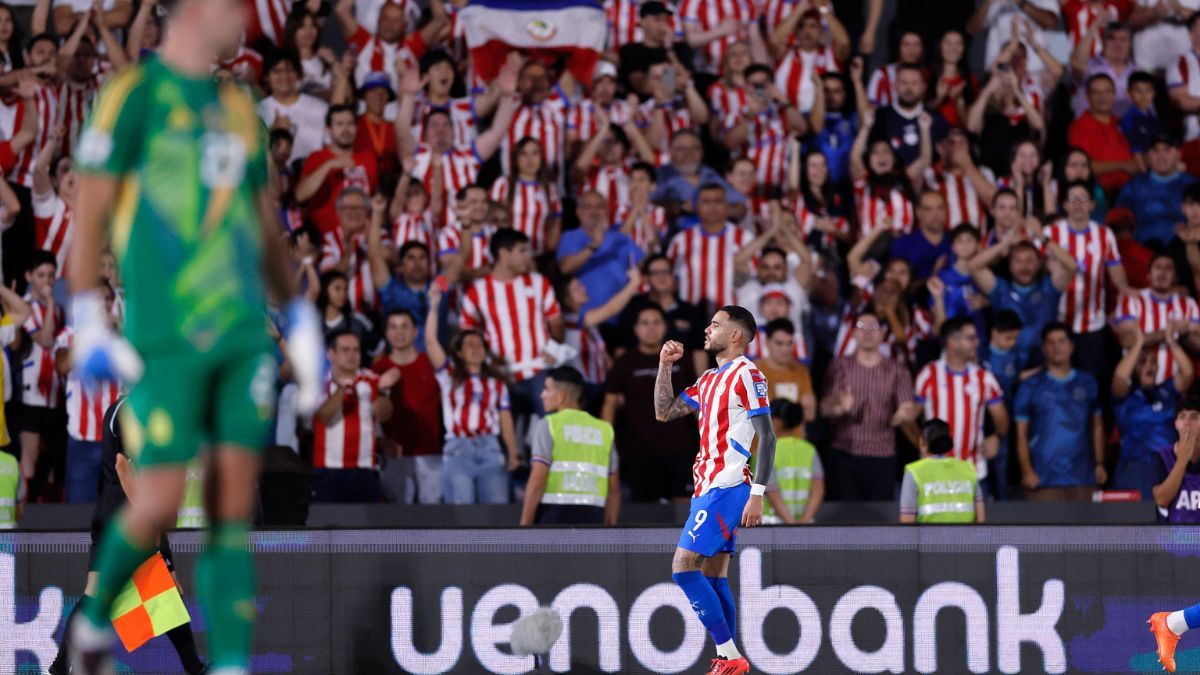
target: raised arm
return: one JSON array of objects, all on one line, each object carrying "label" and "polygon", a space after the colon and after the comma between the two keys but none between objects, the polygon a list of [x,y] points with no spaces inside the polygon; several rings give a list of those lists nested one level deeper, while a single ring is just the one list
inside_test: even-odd
[{"label": "raised arm", "polygon": [[355,16],[355,0],[338,0],[337,4],[334,6],[333,13],[343,34],[344,38],[348,40],[357,33],[360,26]]},{"label": "raised arm", "polygon": [[634,264],[629,267],[628,274],[628,280],[623,288],[603,305],[588,311],[583,318],[583,323],[585,327],[591,328],[602,324],[623,311],[630,301],[640,290],[642,282],[642,277],[639,265]]},{"label": "raised arm", "polygon": [[674,341],[668,341],[663,347],[660,353],[660,361],[655,383],[654,395],[655,415],[656,420],[660,422],[667,422],[684,416],[693,412],[693,408],[685,401],[682,394],[674,396],[671,372],[673,364],[683,357],[686,351],[681,343]]},{"label": "raised arm", "polygon": [[1078,265],[1074,257],[1057,243],[1053,242],[1047,242],[1048,264],[1052,282],[1057,289],[1061,291],[1067,288],[1076,274]]},{"label": "raised arm", "polygon": [[971,258],[967,264],[968,269],[976,286],[986,295],[991,293],[996,284],[996,277],[990,268],[994,263],[1008,256],[1012,244],[1011,240],[1002,240]]},{"label": "raised arm", "polygon": [[757,446],[753,479],[754,485],[751,489],[751,493],[743,512],[742,525],[752,527],[762,523],[763,495],[757,490],[764,490],[771,479],[775,457],[776,437],[769,413],[750,417],[751,424],[754,429],[757,441]]},{"label": "raised arm", "polygon": [[1191,356],[1187,353],[1179,339],[1187,333],[1187,320],[1181,320],[1182,330],[1178,331],[1168,327],[1164,339],[1173,357],[1176,369],[1173,375],[1173,382],[1178,393],[1183,394],[1189,390],[1194,379],[1194,367]]},{"label": "raised arm", "polygon": [[[502,89],[502,97],[496,114],[489,129],[478,136],[475,142],[476,151],[482,161],[486,161],[492,157],[499,148],[509,129],[514,116],[519,107],[519,101],[515,96],[515,72],[511,79],[506,79]],[[497,79],[506,77],[503,71]]]},{"label": "raised arm", "polygon": [[929,112],[922,112],[918,118],[918,124],[920,135],[919,157],[905,169],[911,185],[920,185],[925,171],[932,163],[932,145],[931,130],[933,119]]},{"label": "raised arm", "polygon": [[20,327],[32,314],[32,309],[28,303],[19,295],[15,291],[15,280],[14,283],[14,288],[7,287],[0,283],[0,306],[2,306],[4,311],[4,315],[9,317],[15,326]]},{"label": "raised arm", "polygon": [[860,127],[850,150],[850,178],[856,181],[866,178],[867,172],[864,158],[866,151],[871,128],[874,124],[875,118],[874,111],[868,109],[860,121]]},{"label": "raised arm", "polygon": [[52,165],[60,147],[66,131],[61,127],[57,127],[51,131],[49,141],[42,148],[37,157],[34,167],[32,192],[34,196],[51,194],[53,190],[51,175]]},{"label": "raised arm", "polygon": [[426,354],[435,371],[441,369],[447,361],[447,356],[439,340],[439,312],[442,293],[438,284],[434,283],[429,286],[428,299],[429,308],[424,329]]},{"label": "raised arm", "polygon": [[135,63],[140,60],[142,44],[147,26],[151,20],[159,0],[143,0],[140,5],[126,38],[127,46],[125,52],[131,62]]},{"label": "raised arm", "polygon": [[382,241],[383,224],[387,215],[387,198],[377,193],[372,199],[371,204],[372,212],[369,224],[368,235],[368,256],[373,282],[376,289],[382,289],[390,283],[391,276],[386,260],[386,255]]}]

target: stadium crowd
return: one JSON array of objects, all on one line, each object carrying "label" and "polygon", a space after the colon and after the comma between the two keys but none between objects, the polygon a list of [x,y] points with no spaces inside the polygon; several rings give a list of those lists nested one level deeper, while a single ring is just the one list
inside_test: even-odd
[{"label": "stadium crowd", "polygon": [[[604,0],[607,34],[601,58],[587,78],[557,61],[508,54],[497,63],[473,63],[463,16],[466,0],[246,0],[252,17],[244,48],[212,73],[258,91],[279,193],[278,211],[298,282],[315,301],[328,329],[329,395],[310,420],[295,414],[282,341],[278,373],[265,373],[261,385],[281,390],[275,446],[305,459],[317,501],[509,503],[529,467],[547,370],[569,364],[583,375],[588,409],[614,425],[625,499],[683,501],[692,495],[695,421],[656,422],[652,398],[661,345],[676,339],[691,352],[673,366],[676,393],[711,365],[702,337],[714,309],[732,303],[748,308],[760,324],[750,351],[794,430],[817,448],[802,473],[834,500],[890,500],[899,496],[903,465],[917,456],[921,419],[947,422],[957,457],[972,461],[990,499],[1090,499],[1100,487],[1151,499],[1175,462],[1175,406],[1192,388],[1200,334],[1200,0],[898,0],[886,25],[883,0]],[[162,30],[155,0],[38,0],[29,19],[0,2],[0,210],[6,283],[0,286],[5,408],[0,440],[18,458],[28,501],[90,501],[96,496],[101,418],[121,386],[85,387],[72,375],[63,278],[73,234],[73,155],[90,152],[79,131],[102,85],[154,51]],[[123,315],[119,268],[111,254],[104,268],[117,326]],[[815,509],[801,509],[782,520],[809,521]],[[278,338],[281,317],[263,320]]]}]

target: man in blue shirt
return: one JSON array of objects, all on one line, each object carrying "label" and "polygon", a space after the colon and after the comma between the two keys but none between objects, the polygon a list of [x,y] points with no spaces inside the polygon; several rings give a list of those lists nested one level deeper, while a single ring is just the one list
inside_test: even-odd
[{"label": "man in blue shirt", "polygon": [[368,255],[373,283],[378,290],[382,316],[401,309],[409,311],[413,315],[416,326],[416,349],[425,352],[424,335],[424,322],[428,312],[427,295],[431,280],[430,250],[426,244],[418,241],[404,242],[399,251],[399,262],[395,275],[389,267],[386,250],[382,242],[382,209],[373,215],[368,235]]},{"label": "man in blue shirt", "polygon": [[1017,453],[1027,500],[1040,501],[1090,501],[1093,491],[1108,480],[1104,462],[1105,437],[1096,381],[1089,373],[1071,368],[1073,342],[1067,325],[1057,321],[1045,326],[1042,335],[1046,367],[1020,384],[1014,409],[1017,426]]},{"label": "man in blue shirt", "polygon": [[1179,150],[1166,135],[1160,135],[1153,140],[1146,154],[1148,170],[1133,177],[1122,189],[1114,206],[1128,208],[1135,213],[1137,226],[1135,236],[1138,241],[1160,250],[1174,235],[1175,226],[1185,220],[1182,211],[1182,196],[1185,188],[1196,182],[1196,178],[1179,170]]},{"label": "man in blue shirt", "polygon": [[[1020,320],[1021,327],[1015,348],[1019,370],[1023,370],[1041,364],[1042,329],[1058,319],[1059,297],[1074,276],[1075,264],[1069,253],[1053,242],[1047,243],[1047,250],[1051,257],[1047,264],[1049,274],[1043,273],[1043,261],[1037,247],[1025,240],[1018,240],[1015,235],[997,243],[973,258],[968,265],[975,284],[988,299],[994,315],[1005,310],[1014,312]],[[997,276],[990,267],[1007,256],[1011,280]]]},{"label": "man in blue shirt", "polygon": [[[671,163],[658,170],[658,186],[651,200],[672,209],[673,214],[675,208],[687,213],[694,213],[696,196],[700,187],[710,183],[720,184],[725,190],[727,202],[732,205],[746,205],[746,197],[731,187],[720,173],[702,162],[703,152],[700,136],[692,130],[681,130],[674,135],[669,147]],[[740,220],[741,214],[731,213],[732,220]]]},{"label": "man in blue shirt", "polygon": [[944,197],[938,192],[933,190],[926,190],[920,196],[916,209],[917,229],[893,241],[891,249],[891,258],[901,257],[910,264],[914,281],[925,280],[931,276],[939,260],[943,258],[949,259],[951,252],[951,239],[946,230],[946,205]]},{"label": "man in blue shirt", "polygon": [[629,236],[609,227],[606,199],[596,191],[589,191],[581,196],[577,202],[576,213],[580,224],[579,228],[563,233],[557,249],[557,258],[561,271],[566,275],[577,277],[587,290],[588,302],[580,311],[581,315],[593,308],[604,305],[625,286],[629,269],[643,259],[643,251]]},{"label": "man in blue shirt", "polygon": [[896,100],[889,106],[881,108],[876,112],[875,122],[870,134],[870,141],[886,140],[896,152],[903,165],[907,167],[915,162],[920,154],[921,133],[918,119],[922,113],[929,114],[933,121],[930,128],[931,142],[936,145],[947,135],[949,127],[944,118],[935,110],[927,109],[924,104],[927,86],[922,66],[914,64],[900,64],[896,70]]}]

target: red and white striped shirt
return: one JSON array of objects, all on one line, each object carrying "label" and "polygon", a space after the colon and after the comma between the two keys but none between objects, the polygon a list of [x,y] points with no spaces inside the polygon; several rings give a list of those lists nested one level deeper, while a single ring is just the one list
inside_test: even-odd
[{"label": "red and white striped shirt", "polygon": [[[100,88],[111,71],[111,66],[99,68],[97,73],[83,83],[77,83],[66,78],[61,85],[58,94],[60,102],[60,121],[67,131],[59,152],[64,156],[71,156],[85,120],[91,109]],[[108,62],[100,62],[107,66]]]},{"label": "red and white striped shirt", "polygon": [[668,247],[667,255],[674,263],[679,284],[679,293],[686,302],[699,305],[721,307],[732,303],[735,299],[734,288],[735,258],[737,253],[752,241],[753,235],[748,231],[727,223],[720,232],[710,233],[700,224],[676,234]]},{"label": "red and white striped shirt", "polygon": [[453,146],[458,147],[471,147],[478,135],[477,120],[474,109],[473,99],[468,97],[452,99],[446,104],[440,106],[432,104],[428,99],[423,96],[416,103],[413,118],[413,137],[424,141],[424,125],[427,115],[434,110],[445,110],[449,115],[453,130]]},{"label": "red and white striped shirt", "polygon": [[[768,337],[765,325],[758,325],[755,339],[747,347],[746,356],[756,362],[768,356]],[[798,330],[794,334],[792,356],[798,363],[807,364],[811,363],[811,356],[803,332]]]},{"label": "red and white striped shirt", "polygon": [[[53,349],[43,347],[32,339],[32,335],[44,327],[47,317],[47,307],[27,294],[24,300],[31,305],[32,313],[23,326],[25,332],[29,336],[30,348],[22,364],[23,402],[26,406],[56,408],[60,401],[62,382],[54,361]],[[61,306],[55,306],[55,338],[65,329],[65,315]]]},{"label": "red and white striped shirt", "polygon": [[[1190,324],[1200,324],[1200,307],[1194,299],[1177,293],[1171,293],[1166,298],[1156,295],[1150,288],[1139,290],[1136,297],[1124,296],[1117,307],[1115,320],[1119,323],[1127,321],[1136,321],[1144,334],[1167,330],[1170,321],[1185,320]],[[1164,383],[1173,377],[1176,369],[1175,359],[1170,349],[1165,342],[1160,342],[1156,348],[1156,359],[1158,367],[1156,377],[1156,384]]]},{"label": "red and white striped shirt", "polygon": [[896,99],[896,84],[898,63],[891,63],[877,70],[873,73],[868,83],[866,91],[868,100],[877,107],[887,107]]},{"label": "red and white striped shirt", "polygon": [[[439,225],[444,225],[459,190],[475,183],[482,162],[473,144],[469,146],[456,146],[442,155],[440,159],[444,200],[444,207],[438,218]],[[425,143],[417,146],[415,154],[416,165],[412,173],[413,177],[420,181],[428,193],[432,195],[433,177],[433,149]]]},{"label": "red and white striped shirt", "polygon": [[858,208],[860,236],[864,236],[882,226],[885,218],[890,220],[891,228],[894,233],[905,234],[911,232],[915,216],[914,205],[901,189],[893,187],[886,194],[877,189],[870,189],[865,178],[855,181],[853,186],[855,199]]},{"label": "red and white striped shirt", "polygon": [[639,216],[633,213],[631,205],[624,203],[613,218],[614,225],[623,226],[632,219],[634,221],[630,235],[639,247],[648,252],[654,252],[658,251],[668,232],[669,224],[665,208],[651,204],[647,206],[645,211]]},{"label": "red and white striped shirt", "polygon": [[291,9],[292,2],[288,0],[244,0],[247,7],[247,23],[245,37],[245,42],[252,43],[260,37],[264,37],[271,41],[275,46],[280,46],[284,33],[284,27]]},{"label": "red and white striped shirt", "polygon": [[338,228],[325,234],[322,245],[319,269],[323,272],[330,270],[349,255],[349,263],[347,267],[348,287],[351,305],[355,311],[365,313],[378,309],[378,298],[370,266],[365,234],[355,234],[348,243],[342,229]]},{"label": "red and white striped shirt", "polygon": [[730,115],[745,109],[747,104],[747,96],[744,87],[733,86],[726,84],[724,80],[716,80],[707,89],[707,99],[718,119],[723,120]]},{"label": "red and white striped shirt", "polygon": [[765,37],[769,40],[779,25],[791,15],[797,5],[800,4],[801,0],[765,0],[759,3],[762,7],[761,13],[763,17],[766,30]]},{"label": "red and white striped shirt", "polygon": [[916,402],[924,405],[926,419],[941,419],[949,425],[954,443],[953,457],[974,463],[980,479],[987,475],[987,464],[980,450],[983,440],[985,407],[1003,402],[1003,393],[999,384],[991,372],[974,363],[968,363],[963,371],[956,371],[950,368],[944,360],[938,360],[925,366],[916,377],[914,385]]},{"label": "red and white striped shirt", "polygon": [[419,60],[426,51],[426,46],[419,33],[415,33],[398,43],[386,43],[374,36],[361,26],[347,41],[358,50],[357,62],[355,72],[355,81],[361,83],[372,73],[385,72],[392,81],[393,91],[400,91],[398,78],[394,65],[397,60],[403,58],[406,68],[414,69],[419,68]]},{"label": "red and white striped shirt", "polygon": [[785,112],[772,104],[768,110],[754,116],[744,110],[735,113],[725,119],[725,132],[729,131],[745,120],[748,130],[746,143],[743,147],[743,152],[755,165],[756,177],[755,181],[759,195],[770,194],[774,188],[782,185],[787,169],[789,134]]},{"label": "red and white striped shirt", "polygon": [[[718,368],[705,371],[693,385],[684,390],[680,396],[690,406],[699,411],[700,450],[693,465],[694,497],[700,497],[712,489],[726,488],[752,482],[749,466],[750,451],[755,435],[751,421],[752,417],[769,413],[768,388],[766,378],[744,354]],[[731,530],[738,523],[726,523]]]},{"label": "red and white striped shirt", "polygon": [[[1127,19],[1133,4],[1131,0],[1107,0],[1098,11],[1089,0],[1066,0],[1061,9],[1062,16],[1070,37],[1073,48],[1078,46],[1095,23],[1102,21],[1106,24],[1122,20]],[[1100,56],[1102,52],[1102,36],[1098,36],[1093,42],[1089,56]]]},{"label": "red and white striped shirt", "polygon": [[[86,387],[73,369],[66,379],[66,405],[68,416],[68,434],[77,441],[99,442],[102,438],[104,412],[120,397],[120,387],[116,381],[108,380]],[[74,345],[74,331],[68,327],[59,334],[55,343],[55,352],[72,349]]]},{"label": "red and white striped shirt", "polygon": [[831,47],[827,45],[820,51],[806,52],[796,48],[789,51],[778,64],[775,71],[775,85],[802,113],[808,113],[812,108],[815,98],[815,84],[813,80],[814,73],[819,76],[829,72],[839,72],[839,68]]},{"label": "red and white striped shirt", "polygon": [[[591,99],[587,99],[571,107],[567,114],[566,120],[568,135],[580,141],[585,143],[595,136],[598,131],[595,115],[596,105]],[[637,110],[632,109],[624,99],[614,99],[604,110],[609,117],[611,124],[620,127],[624,125],[636,116]]]},{"label": "red and white striped shirt", "polygon": [[661,120],[667,133],[657,149],[667,153],[671,139],[681,130],[695,128],[688,107],[682,102],[677,100],[658,108],[654,100],[650,100],[640,105],[638,114],[646,126],[650,126],[657,120]]},{"label": "red and white striped shirt", "polygon": [[[39,118],[39,126],[35,141],[31,144],[18,156],[16,165],[8,177],[11,181],[31,189],[33,184],[33,166],[42,149],[49,140],[50,134],[60,123],[59,91],[51,85],[38,84],[36,90],[36,113]],[[23,103],[18,102],[11,128],[8,131],[10,138],[15,134],[15,130],[20,128],[24,114],[29,114]]]},{"label": "red and white striped shirt", "polygon": [[417,214],[406,211],[401,212],[394,221],[392,237],[394,244],[398,249],[410,241],[420,242],[426,246],[432,255],[435,250],[436,238],[434,234],[433,223],[433,214],[427,210]]},{"label": "red and white striped shirt", "polygon": [[[1169,89],[1186,88],[1186,92],[1189,96],[1200,98],[1200,54],[1193,50],[1182,54],[1174,65],[1167,69],[1166,82]],[[1190,141],[1200,139],[1200,114],[1196,113],[1184,114],[1184,141]]]},{"label": "red and white striped shirt", "polygon": [[230,70],[233,74],[248,83],[257,83],[262,81],[263,77],[264,60],[261,54],[254,50],[242,45],[230,59],[219,63],[220,67]]},{"label": "red and white striped shirt", "polygon": [[567,130],[567,115],[572,105],[556,87],[554,93],[540,104],[532,105],[522,103],[516,112],[510,125],[508,133],[503,140],[501,150],[501,162],[504,175],[510,175],[515,170],[511,166],[511,151],[521,139],[528,136],[537,140],[543,152],[545,166],[553,170],[561,170],[565,154],[565,141]]},{"label": "red and white striped shirt", "polygon": [[73,210],[56,193],[52,192],[40,195],[34,192],[32,201],[35,229],[35,244],[38,249],[52,253],[57,261],[57,278],[65,278],[68,273],[69,253],[74,234],[75,227]]},{"label": "red and white striped shirt", "polygon": [[[472,239],[471,259],[464,269],[478,269],[491,266],[492,262],[490,251],[490,237],[496,230],[495,226],[485,225],[477,230]],[[462,244],[462,225],[456,222],[441,229],[438,235],[436,253],[439,260],[444,256],[457,254]]]},{"label": "red and white striped shirt", "polygon": [[547,221],[551,218],[562,218],[562,205],[557,190],[553,184],[545,185],[537,181],[516,180],[515,189],[510,189],[510,180],[501,179],[493,183],[490,195],[491,200],[509,204],[511,224],[513,229],[526,235],[535,254],[545,252],[547,245]]},{"label": "red and white striped shirt", "polygon": [[446,431],[445,439],[496,436],[500,434],[500,411],[510,409],[509,389],[503,381],[473,373],[456,386],[448,363],[435,373],[441,391],[442,413]]},{"label": "red and white striped shirt", "polygon": [[1106,298],[1105,279],[1106,267],[1121,265],[1121,259],[1115,236],[1109,228],[1092,222],[1082,231],[1073,229],[1064,218],[1044,227],[1044,239],[1057,244],[1067,251],[1076,261],[1077,268],[1069,286],[1062,295],[1059,312],[1060,318],[1069,324],[1074,333],[1088,333],[1103,329],[1106,318]]},{"label": "red and white striped shirt", "polygon": [[[352,383],[345,387],[344,401],[340,412],[331,424],[324,424],[315,415],[313,421],[314,435],[313,464],[315,468],[338,469],[376,469],[378,465],[376,453],[375,422],[371,405],[379,396],[379,376],[371,371],[363,369],[358,371]],[[326,383],[326,400],[335,393],[335,383],[330,378]]]},{"label": "red and white striped shirt", "polygon": [[[804,200],[799,198],[793,208],[801,236],[801,241],[809,242],[817,231],[816,226],[817,221],[822,215],[809,209]],[[844,233],[849,233],[849,222],[845,217],[829,215],[829,218],[835,230]],[[828,248],[836,245],[836,239],[831,233],[821,232],[820,239],[822,245]]]},{"label": "red and white striped shirt", "polygon": [[[643,33],[640,23],[639,11],[643,0],[603,0],[607,26],[607,51],[617,52],[625,44],[639,43],[643,41]],[[670,21],[672,29],[678,34],[679,24],[677,17],[672,14]],[[664,2],[668,9],[672,9],[672,2]]]},{"label": "red and white striped shirt", "polygon": [[[1043,107],[1045,95],[1040,79],[1037,75],[1027,75],[1021,82],[1022,92],[1032,108],[1040,112],[1045,112]],[[1004,112],[1010,123],[1015,125],[1026,119],[1027,115],[1024,107],[1016,103]]]},{"label": "red and white striped shirt", "polygon": [[988,211],[987,206],[978,194],[970,180],[965,176],[942,170],[936,171],[932,168],[927,168],[925,172],[925,182],[928,187],[938,191],[945,199],[947,214],[947,230],[964,223],[971,224],[983,234]]},{"label": "red and white striped shirt", "polygon": [[[727,20],[734,20],[746,25],[757,20],[758,12],[754,3],[749,0],[682,0],[678,8],[678,16],[683,25],[704,32],[711,31]],[[733,34],[712,40],[705,46],[697,49],[697,64],[701,72],[719,74],[726,51],[735,42],[748,40],[748,34],[744,29]]]},{"label": "red and white striped shirt", "polygon": [[607,371],[605,359],[606,353],[606,344],[598,328],[594,326],[588,327],[583,325],[581,315],[576,312],[564,314],[565,336],[565,343],[576,349],[577,355],[572,364],[577,367],[586,382],[594,384],[604,384]]},{"label": "red and white striped shirt", "polygon": [[629,201],[629,172],[625,166],[600,165],[592,168],[587,176],[586,189],[598,192],[606,199],[608,221],[615,224],[618,213]]},{"label": "red and white striped shirt", "polygon": [[542,357],[546,344],[550,341],[549,322],[561,316],[561,311],[549,281],[535,271],[507,281],[500,281],[490,274],[473,282],[464,292],[461,303],[460,326],[464,329],[480,329],[493,352],[506,359],[516,381],[521,381],[531,378],[546,367]]}]

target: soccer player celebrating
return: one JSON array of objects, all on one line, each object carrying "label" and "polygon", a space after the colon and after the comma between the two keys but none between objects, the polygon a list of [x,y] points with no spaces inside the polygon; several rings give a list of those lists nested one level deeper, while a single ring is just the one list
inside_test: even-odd
[{"label": "soccer player celebrating", "polygon": [[[728,305],[716,312],[705,332],[704,350],[716,358],[718,367],[704,372],[694,384],[674,397],[671,380],[672,365],[685,355],[685,347],[671,340],[662,347],[654,394],[656,419],[665,422],[697,411],[701,446],[693,467],[694,490],[689,518],[679,541],[672,565],[673,576],[716,643],[718,658],[713,660],[709,675],[735,675],[749,672],[750,665],[735,646],[736,608],[727,578],[738,523],[750,528],[762,523],[763,496],[771,476],[776,439],[771,423],[766,378],[744,354],[757,329],[753,315],[743,307]],[[758,436],[757,472],[751,477],[749,448]]]},{"label": "soccer player celebrating", "polygon": [[[314,307],[294,294],[268,184],[267,141],[250,96],[232,84],[218,84],[210,77],[211,65],[238,48],[243,30],[241,0],[160,0],[168,26],[159,54],[114,77],[102,92],[76,154],[80,173],[71,276],[76,337],[74,363],[84,382],[115,376],[134,384],[121,414],[125,446],[139,468],[134,482],[138,497],[113,518],[97,550],[95,591],[71,625],[76,673],[105,672],[114,638],[108,622],[112,603],[137,567],[150,557],[160,533],[173,525],[186,487],[186,466],[203,443],[213,448],[205,481],[211,532],[196,570],[198,593],[206,618],[212,674],[231,675],[248,672],[256,585],[248,536],[261,460],[260,445],[269,436],[273,416],[276,361],[265,325],[268,286],[277,300],[288,303],[288,353],[298,389],[298,409],[311,413],[320,394],[321,332]],[[111,227],[112,241],[126,284],[125,339],[113,334],[98,285],[100,251]]]}]

